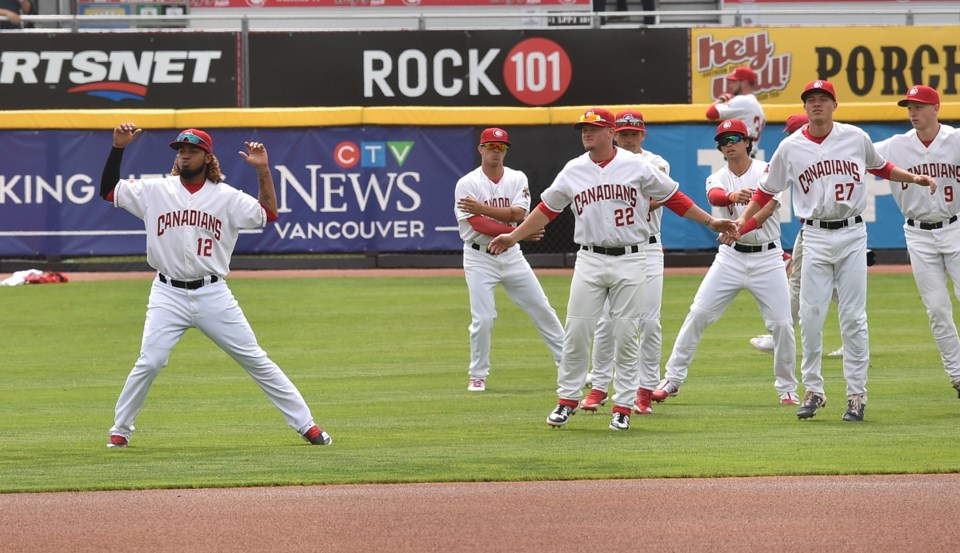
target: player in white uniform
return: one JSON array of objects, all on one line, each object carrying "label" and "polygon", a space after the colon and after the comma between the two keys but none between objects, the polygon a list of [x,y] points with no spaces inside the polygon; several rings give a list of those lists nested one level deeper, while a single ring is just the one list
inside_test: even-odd
[{"label": "player in white uniform", "polygon": [[[660,379],[661,339],[660,311],[662,297],[664,256],[660,234],[662,210],[652,208],[641,223],[645,224],[650,238],[646,247],[646,279],[642,293],[643,297],[640,318],[640,357],[638,393],[634,414],[652,414],[651,394]],[[613,377],[614,350],[611,320],[608,301],[605,305],[595,333],[592,357],[592,391],[581,401],[580,408],[586,411],[595,411],[607,401],[609,384]],[[642,113],[635,110],[624,110],[616,115],[614,132],[616,144],[626,150],[641,156],[669,176],[669,164],[664,158],[642,147],[647,133]]]},{"label": "player in white uniform", "polygon": [[[489,128],[482,131],[478,148],[481,155],[481,165],[460,179],[455,188],[456,205],[455,212],[461,237],[464,241],[463,266],[470,299],[472,321],[469,328],[470,338],[469,391],[484,391],[490,370],[491,333],[497,314],[495,303],[495,288],[501,283],[509,298],[529,315],[559,365],[562,353],[563,327],[518,244],[497,256],[488,252],[487,247],[493,236],[514,230],[513,224],[524,220],[529,210],[530,199],[527,176],[523,173],[504,166],[504,159],[510,144],[508,134],[503,129]],[[542,237],[542,229],[534,238]]]},{"label": "player in white uniform", "polygon": [[548,188],[541,195],[542,202],[512,233],[499,235],[490,245],[490,250],[499,253],[539,230],[569,205],[575,217],[574,239],[580,246],[570,289],[562,359],[558,372],[558,404],[548,417],[548,424],[555,427],[564,425],[577,410],[589,367],[590,347],[604,303],[609,298],[614,340],[615,364],[612,430],[628,430],[631,411],[636,403],[639,350],[638,331],[646,269],[646,249],[650,236],[646,223],[650,198],[686,218],[706,224],[715,231],[736,232],[733,221],[713,218],[680,192],[678,183],[641,157],[614,146],[614,115],[607,109],[593,108],[584,113],[575,127],[581,131],[581,139],[586,153],[568,162]]},{"label": "player in white uniform", "polygon": [[958,220],[960,184],[960,130],[940,123],[938,119],[940,100],[936,91],[928,86],[916,85],[897,104],[906,108],[914,130],[896,135],[877,144],[877,151],[894,164],[931,175],[938,183],[938,193],[932,196],[924,190],[891,182],[891,192],[906,220],[903,228],[914,277],[929,318],[929,322],[945,370],[960,398],[960,340],[954,320],[947,279],[953,280],[954,296],[960,299],[960,224]]},{"label": "player in white uniform", "polygon": [[862,421],[866,404],[866,386],[869,351],[866,305],[867,266],[866,261],[867,230],[861,214],[867,201],[866,171],[891,180],[937,186],[929,176],[910,173],[891,164],[878,154],[868,135],[857,127],[833,121],[833,113],[837,109],[836,94],[831,83],[819,79],[806,85],[800,97],[810,122],[806,127],[783,140],[768,165],[767,173],[746,209],[738,220],[741,236],[757,227],[752,218],[774,195],[792,186],[793,209],[804,225],[804,257],[800,291],[800,314],[802,353],[801,372],[806,393],[797,414],[800,419],[811,418],[827,402],[821,373],[822,329],[833,289],[836,285],[839,298],[839,318],[844,350],[843,366],[848,402],[843,421]]},{"label": "player in white uniform", "polygon": [[257,383],[283,415],[288,424],[314,445],[330,445],[332,438],[315,424],[309,408],[297,388],[259,345],[253,331],[224,279],[240,228],[259,228],[277,218],[277,202],[266,149],[260,142],[247,142],[241,156],[257,170],[259,190],[258,200],[224,182],[218,162],[213,153],[213,141],[207,133],[194,129],[184,130],[170,145],[177,153],[171,177],[119,180],[123,151],[142,131],[133,123],[122,123],[113,130],[113,146],[101,178],[101,196],[143,220],[147,235],[147,262],[159,272],[152,284],[144,327],[140,354],[117,401],[114,426],[110,430],[109,447],[126,447],[150,387],[162,368],[166,366],[170,353],[188,328],[197,328],[240,364]]},{"label": "player in white uniform", "polygon": [[707,109],[706,116],[709,121],[718,121],[728,119],[738,119],[744,122],[748,129],[749,135],[754,145],[758,145],[760,137],[766,122],[764,111],[754,92],[757,88],[757,75],[753,70],[747,67],[738,67],[725,79],[729,82],[728,92],[723,94]]},{"label": "player in white uniform", "polygon": [[[666,367],[666,374],[651,397],[658,402],[678,393],[706,328],[718,320],[742,290],[748,290],[755,296],[767,328],[771,331],[775,343],[774,362],[775,385],[781,404],[797,404],[796,349],[793,322],[790,316],[789,290],[780,241],[779,198],[779,194],[754,216],[759,228],[736,241],[724,236],[714,262],[701,283],[689,312],[682,325]],[[728,164],[706,179],[707,196],[712,205],[724,208],[724,214],[736,219],[749,201],[767,167],[765,162],[752,159],[750,155],[752,146],[746,125],[740,120],[733,119],[720,122],[714,138]]]},{"label": "player in white uniform", "polygon": [[[799,324],[799,301],[800,279],[802,273],[803,249],[803,229],[802,226],[795,239],[791,255],[785,255],[785,260],[787,264],[788,281],[790,286],[791,306],[791,312],[795,327]],[[792,134],[806,125],[809,121],[805,113],[803,114],[795,114],[788,117],[783,132],[788,135]],[[750,339],[750,343],[759,350],[770,354],[774,354],[774,340],[772,335],[764,334]],[[838,357],[842,355],[842,347],[830,352],[827,357]],[[833,301],[837,305],[838,299],[834,288]],[[868,249],[868,260],[871,253]]]}]

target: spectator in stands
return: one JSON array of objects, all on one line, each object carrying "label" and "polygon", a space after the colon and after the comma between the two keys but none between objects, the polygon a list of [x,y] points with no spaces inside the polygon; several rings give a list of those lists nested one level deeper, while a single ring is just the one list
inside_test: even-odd
[{"label": "spectator in stands", "polygon": [[33,6],[29,0],[0,0],[0,16],[7,18],[0,22],[0,29],[21,29],[24,25],[20,16],[26,14],[32,13]]}]

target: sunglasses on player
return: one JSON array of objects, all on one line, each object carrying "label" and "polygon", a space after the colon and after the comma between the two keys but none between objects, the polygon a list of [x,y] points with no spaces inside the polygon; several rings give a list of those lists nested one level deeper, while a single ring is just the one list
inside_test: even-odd
[{"label": "sunglasses on player", "polygon": [[175,142],[186,142],[197,145],[201,145],[209,146],[202,138],[194,134],[190,133],[181,133],[177,138]]},{"label": "sunglasses on player", "polygon": [[508,147],[506,144],[498,143],[486,143],[481,146],[488,151],[496,151],[503,152],[507,151]]},{"label": "sunglasses on player", "polygon": [[739,143],[745,139],[745,137],[738,135],[732,135],[728,136],[722,137],[716,141],[720,147]]}]

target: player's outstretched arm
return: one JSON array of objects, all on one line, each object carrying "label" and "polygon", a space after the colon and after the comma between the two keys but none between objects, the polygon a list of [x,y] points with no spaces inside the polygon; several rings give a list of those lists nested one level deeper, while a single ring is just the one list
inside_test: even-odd
[{"label": "player's outstretched arm", "polygon": [[920,175],[909,172],[898,167],[894,167],[890,173],[890,179],[899,182],[916,184],[922,186],[926,186],[930,188],[930,193],[934,194],[937,189],[936,181],[931,177],[927,175]]},{"label": "player's outstretched arm", "polygon": [[115,127],[113,134],[113,147],[107,159],[101,175],[100,192],[100,196],[104,199],[112,199],[110,195],[120,180],[120,167],[124,148],[132,142],[143,131],[131,122],[125,122]]},{"label": "player's outstretched arm", "polygon": [[508,234],[502,234],[498,236],[492,241],[488,247],[488,251],[494,254],[499,254],[511,247],[521,240],[523,240],[533,235],[538,235],[550,220],[549,217],[539,209],[534,209],[518,227]]},{"label": "player's outstretched arm", "polygon": [[271,216],[276,217],[278,214],[278,205],[274,182],[270,171],[268,155],[265,145],[258,142],[245,142],[246,152],[242,151],[239,152],[246,162],[256,168],[258,179],[258,200]]}]

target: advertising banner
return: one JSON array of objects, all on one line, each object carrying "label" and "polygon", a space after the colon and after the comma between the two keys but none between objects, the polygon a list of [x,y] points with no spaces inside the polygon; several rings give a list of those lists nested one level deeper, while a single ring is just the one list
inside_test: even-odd
[{"label": "advertising banner", "polygon": [[[475,136],[470,128],[338,128],[318,130],[219,130],[212,132],[217,155],[227,182],[257,197],[257,173],[238,154],[245,140],[261,141],[268,147],[278,198],[281,219],[262,229],[242,233],[237,252],[373,252],[455,250],[462,246],[453,215],[453,190],[460,176],[475,166]],[[109,131],[49,131],[41,132],[0,132],[0,208],[0,256],[71,255],[139,255],[145,252],[144,222],[99,197],[100,175],[113,137]],[[138,178],[169,173],[176,154],[168,145],[178,131],[149,130],[145,132],[125,151],[121,176]]]},{"label": "advertising banner", "polygon": [[[362,253],[456,251],[462,247],[454,217],[454,190],[457,180],[479,164],[476,143],[479,127],[347,127],[320,129],[226,129],[213,131],[215,150],[228,183],[256,197],[256,172],[237,154],[245,140],[262,141],[267,145],[280,207],[280,219],[264,228],[241,233],[237,253]],[[145,250],[144,222],[98,197],[100,176],[111,142],[110,131],[0,131],[0,153],[0,256],[37,256],[142,255]],[[681,183],[681,190],[706,209],[705,178],[724,163],[713,142],[714,126],[703,124],[651,124],[645,146],[670,161],[672,177]],[[530,180],[532,206],[567,161],[583,153],[578,132],[571,128],[541,126],[510,129],[512,145],[506,165],[525,172]],[[870,247],[878,249],[904,249],[903,219],[886,182],[868,176],[869,198],[865,213]],[[176,130],[145,131],[125,152],[121,176],[137,178],[168,173],[176,155],[168,146]],[[700,250],[716,248],[715,236],[701,225],[684,221],[668,210],[664,211],[662,240],[667,250]],[[549,225],[543,242],[524,245],[529,252],[573,252],[573,218],[568,210]],[[800,225],[792,214],[788,190],[781,212],[784,248],[790,249]],[[909,125],[869,124],[861,126],[877,141],[907,130]],[[784,134],[769,131],[762,137],[757,159],[770,159]],[[717,208],[714,216],[726,216]]]},{"label": "advertising banner", "polygon": [[[112,32],[108,33],[33,34],[0,33],[0,95],[3,99],[3,109],[108,109],[237,107],[239,102],[237,78],[237,42],[235,33],[140,33]],[[109,5],[104,9],[115,9],[118,5]]]},{"label": "advertising banner", "polygon": [[939,90],[943,102],[960,102],[960,56],[957,39],[960,34],[960,26],[849,27],[816,33],[807,28],[764,28],[690,29],[692,103],[710,103],[725,90],[724,78],[737,66],[746,65],[756,71],[759,81],[758,99],[763,103],[800,105],[799,97],[805,84],[816,79],[825,79],[834,84],[840,102],[894,102],[903,97],[913,84],[924,84]]},{"label": "advertising banner", "polygon": [[586,7],[591,6],[591,0],[510,0],[508,4],[505,0],[190,0],[190,5],[195,8],[283,8],[287,7],[298,8],[374,8],[389,7],[419,9],[458,7],[482,8],[489,7],[515,7],[519,9],[544,6],[563,8]]},{"label": "advertising banner", "polygon": [[[686,29],[647,29],[640,32],[636,30],[451,31],[405,32],[251,33],[250,40],[250,103],[251,107],[336,106],[527,106],[647,103],[688,103],[689,97],[685,68],[689,66]],[[619,52],[646,52],[651,55],[615,55]],[[289,52],[313,52],[317,55],[293,56]]]}]

